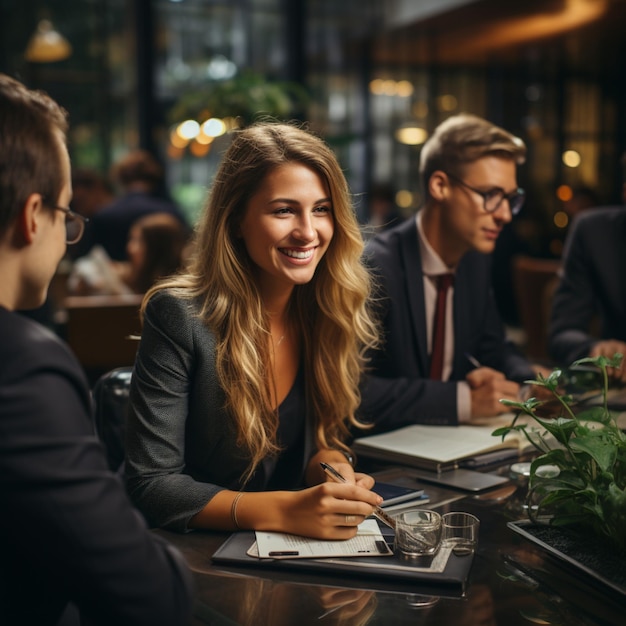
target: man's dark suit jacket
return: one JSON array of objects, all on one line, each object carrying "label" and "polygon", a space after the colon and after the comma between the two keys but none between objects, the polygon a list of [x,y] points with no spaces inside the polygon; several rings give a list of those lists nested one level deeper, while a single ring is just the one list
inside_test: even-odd
[{"label": "man's dark suit jacket", "polygon": [[[617,339],[626,342],[626,207],[617,206],[591,209],[582,213],[574,222],[566,244],[560,281],[553,298],[553,306],[549,331],[549,348],[552,358],[560,364],[567,366],[577,359],[588,355],[592,345],[600,339]],[[600,322],[599,337],[593,337],[589,334],[590,324],[596,315]]]},{"label": "man's dark suit jacket", "polygon": [[0,307],[0,612],[0,624],[24,625],[78,624],[77,606],[84,624],[167,625],[188,623],[191,603],[190,575],[179,553],[149,531],[140,515],[132,508],[119,477],[108,469],[103,450],[94,432],[89,391],[83,374],[71,351],[49,331],[29,319]]},{"label": "man's dark suit jacket", "polygon": [[[377,287],[376,302],[382,324],[384,339],[382,347],[372,355],[371,390],[365,388],[363,394],[367,406],[373,393],[377,398],[385,395],[380,392],[387,385],[389,398],[411,397],[413,422],[448,424],[458,423],[456,383],[428,380],[429,360],[427,345],[424,290],[418,235],[415,219],[410,219],[369,241],[366,251],[366,259],[372,270]],[[529,363],[511,343],[507,342],[492,291],[489,255],[469,251],[461,260],[456,271],[453,312],[455,345],[451,381],[461,381],[473,367],[465,355],[471,354],[483,365],[502,371],[510,380],[521,382],[534,376]],[[379,427],[396,427],[409,422],[409,402],[402,402],[400,421],[385,413],[382,426],[371,409],[366,410]]]}]

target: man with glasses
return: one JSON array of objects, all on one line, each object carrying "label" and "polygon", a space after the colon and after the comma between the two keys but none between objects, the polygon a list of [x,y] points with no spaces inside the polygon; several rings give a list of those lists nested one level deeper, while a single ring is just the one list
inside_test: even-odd
[{"label": "man with glasses", "polygon": [[522,140],[478,117],[464,114],[449,118],[440,125],[421,150],[420,173],[425,201],[417,216],[374,238],[367,247],[367,256],[379,289],[375,299],[384,332],[381,348],[372,356],[372,377],[363,388],[365,418],[374,420],[379,430],[394,428],[413,422],[447,424],[470,422],[476,418],[493,417],[508,410],[498,401],[502,398],[517,400],[521,382],[534,376],[530,363],[506,338],[492,293],[490,255],[503,228],[522,209],[525,192],[517,186],[516,167],[525,160],[525,147]]},{"label": "man with glasses", "polygon": [[188,623],[191,603],[190,574],[179,553],[151,532],[129,502],[120,478],[109,470],[103,450],[94,432],[89,389],[80,366],[65,344],[44,327],[16,313],[20,309],[36,308],[44,302],[51,280],[68,244],[77,241],[83,233],[84,219],[67,208],[72,196],[69,157],[65,142],[66,122],[64,111],[44,93],[27,90],[22,84],[0,73],[0,307],[0,536],[0,624],[85,624],[167,625]]}]

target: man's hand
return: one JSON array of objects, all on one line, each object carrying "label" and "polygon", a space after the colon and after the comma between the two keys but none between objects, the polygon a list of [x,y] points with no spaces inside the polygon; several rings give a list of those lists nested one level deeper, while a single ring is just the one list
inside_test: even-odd
[{"label": "man's hand", "polygon": [[[553,393],[544,387],[533,385],[527,388],[527,392],[523,395],[526,396],[519,399],[524,400],[533,397],[543,401],[550,401],[554,399]],[[536,378],[539,378],[540,374],[543,378],[547,378],[551,375],[553,370],[544,366],[538,364],[534,364],[531,366]]]},{"label": "man's hand", "polygon": [[520,388],[519,384],[509,380],[502,373],[487,367],[480,367],[468,373],[466,379],[470,387],[471,403],[471,418],[486,417],[492,417],[506,412],[510,409],[500,403],[500,399],[506,399],[514,401],[518,400]]},{"label": "man's hand", "polygon": [[[617,353],[621,353],[626,359],[626,343],[615,339],[610,339],[597,342],[592,348],[589,356],[594,358],[600,356],[611,358]],[[614,368],[607,368],[607,372],[609,376],[623,383],[626,383],[626,368],[623,361],[620,369]]]}]

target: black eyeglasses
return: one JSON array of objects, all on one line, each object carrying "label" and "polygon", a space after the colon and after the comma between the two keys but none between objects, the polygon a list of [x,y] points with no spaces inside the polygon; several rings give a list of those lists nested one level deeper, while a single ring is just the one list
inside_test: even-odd
[{"label": "black eyeglasses", "polygon": [[446,175],[457,183],[479,195],[483,198],[483,207],[486,212],[493,213],[498,210],[504,199],[508,201],[510,210],[512,215],[517,215],[520,211],[524,203],[525,197],[525,189],[519,188],[507,195],[503,189],[496,187],[487,191],[483,191],[472,187],[459,178],[451,174],[446,172]]},{"label": "black eyeglasses", "polygon": [[85,224],[90,220],[66,207],[62,207],[46,203],[46,206],[55,210],[61,211],[65,213],[66,243],[71,244],[77,243],[82,238],[85,228]]}]

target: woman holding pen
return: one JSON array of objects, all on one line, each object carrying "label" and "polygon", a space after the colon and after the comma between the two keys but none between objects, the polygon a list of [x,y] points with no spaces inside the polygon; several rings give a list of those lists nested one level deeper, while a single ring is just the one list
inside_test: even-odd
[{"label": "woman holding pen", "polygon": [[[127,478],[130,495],[152,525],[183,531],[195,528],[274,530],[321,538],[345,539],[355,535],[357,526],[382,500],[370,490],[374,482],[370,476],[354,473],[344,453],[348,451],[343,442],[350,426],[360,426],[355,414],[360,398],[358,387],[364,364],[364,351],[376,342],[377,332],[366,306],[370,288],[368,275],[361,262],[362,242],[346,182],[336,158],[325,143],[307,131],[288,124],[260,123],[238,132],[224,156],[197,231],[194,256],[187,272],[155,286],[147,293],[143,306],[143,332],[132,380],[130,413],[127,428]],[[339,485],[324,474],[319,462],[331,463],[347,480]]]}]

